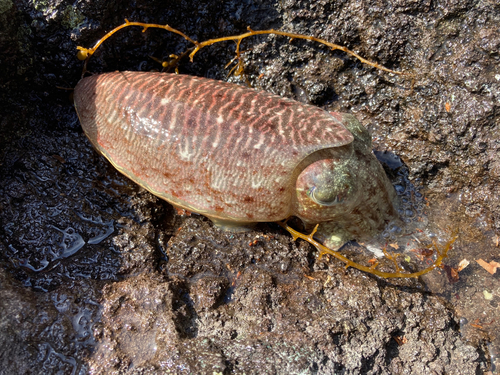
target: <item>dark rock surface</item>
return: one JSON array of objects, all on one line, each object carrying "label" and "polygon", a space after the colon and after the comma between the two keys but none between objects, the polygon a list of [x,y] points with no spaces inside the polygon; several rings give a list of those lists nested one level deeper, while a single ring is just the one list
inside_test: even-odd
[{"label": "dark rock surface", "polygon": [[[421,181],[431,202],[445,202],[429,222],[457,225],[463,233],[458,249],[483,259],[500,261],[491,238],[500,231],[500,62],[500,6],[497,1],[448,0],[349,1],[256,1],[146,3],[92,0],[70,1],[0,0],[0,321],[0,374],[57,373],[350,373],[475,374],[489,370],[498,353],[500,284],[497,276],[485,278],[474,263],[461,276],[460,289],[449,291],[445,274],[432,273],[430,290],[458,295],[450,304],[414,280],[383,282],[330,259],[317,260],[314,248],[302,242],[295,243],[276,225],[261,224],[253,232],[238,234],[221,232],[201,217],[179,218],[171,206],[130,183],[94,152],[81,130],[66,91],[57,87],[73,87],[80,77],[82,63],[75,58],[77,45],[88,47],[125,19],[171,25],[198,41],[255,30],[272,28],[319,37],[345,46],[384,66],[414,74],[416,82],[382,73],[355,60],[312,43],[278,37],[259,36],[244,40],[245,70],[252,86],[330,109],[354,113],[372,132],[376,149],[396,152],[408,165],[413,181]],[[112,37],[89,62],[90,72],[159,69],[149,54],[161,59],[190,47],[185,40],[164,31],[129,28]],[[225,42],[201,49],[192,63],[182,61],[180,72],[227,80],[225,64],[234,57],[234,42]],[[485,306],[484,290],[493,295]]]}]

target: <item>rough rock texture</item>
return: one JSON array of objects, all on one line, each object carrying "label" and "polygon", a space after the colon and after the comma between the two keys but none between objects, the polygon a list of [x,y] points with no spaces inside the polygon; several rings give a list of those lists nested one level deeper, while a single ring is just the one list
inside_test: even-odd
[{"label": "rough rock texture", "polygon": [[[143,3],[99,0],[55,1],[0,0],[0,284],[0,348],[0,374],[23,373],[248,373],[440,373],[473,374],[499,369],[489,361],[499,357],[499,277],[487,274],[474,262],[460,274],[461,280],[451,288],[444,273],[434,272],[425,280],[449,302],[429,293],[416,280],[383,282],[329,259],[317,260],[313,248],[302,242],[295,243],[276,226],[263,224],[247,234],[222,233],[201,217],[181,218],[169,205],[130,183],[94,152],[82,133],[66,91],[57,87],[74,87],[80,76],[82,63],[75,59],[76,45],[90,47],[108,31],[126,19],[172,25],[198,41],[253,30],[273,28],[320,37],[352,49],[367,58],[414,75],[416,82],[381,72],[315,44],[278,37],[257,36],[244,41],[246,75],[252,86],[330,109],[353,113],[372,131],[377,149],[394,151],[408,164],[413,180],[426,187],[429,201],[440,207],[428,222],[461,227],[462,236],[451,261],[454,265],[464,257],[500,261],[493,237],[500,229],[499,107],[500,103],[500,6],[497,1],[443,0],[248,1]],[[109,40],[90,62],[90,72],[159,69],[149,55],[162,58],[185,51],[189,43],[164,31],[133,29],[122,31]],[[239,82],[240,78],[228,77],[224,65],[234,57],[232,41],[203,48],[192,62],[181,62],[180,72]],[[348,247],[348,255],[357,256],[356,247]]]},{"label": "rough rock texture", "polygon": [[[252,239],[252,234],[225,236],[205,222],[189,219],[168,246],[169,270],[177,276],[168,278],[143,274],[104,288],[103,335],[89,366],[93,372],[106,373],[118,369],[125,371],[132,364],[137,372],[149,369],[193,373],[229,372],[240,373],[404,373],[474,373],[478,365],[478,355],[472,347],[464,344],[456,333],[456,324],[451,313],[437,298],[422,293],[411,287],[397,287],[386,285],[357,272],[344,272],[341,266],[321,263],[311,271],[305,266],[289,262],[289,249],[277,250],[287,240],[261,237],[258,244],[251,247],[246,243]],[[237,274],[224,265],[234,262],[234,255],[218,244],[222,240],[238,248],[242,263]],[[406,337],[407,342],[399,348],[395,338]],[[304,250],[296,249],[297,257],[307,258]],[[203,262],[210,256],[213,262]]]}]

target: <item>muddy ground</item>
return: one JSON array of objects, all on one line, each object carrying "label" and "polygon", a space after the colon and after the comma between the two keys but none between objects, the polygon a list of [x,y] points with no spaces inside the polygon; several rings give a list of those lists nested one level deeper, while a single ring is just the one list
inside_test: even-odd
[{"label": "muddy ground", "polygon": [[[0,0],[0,266],[0,374],[61,373],[206,373],[473,374],[499,371],[500,275],[490,275],[473,260],[500,261],[497,236],[500,232],[500,55],[500,5],[495,1],[449,0],[347,1],[252,1],[147,3],[111,1],[38,1]],[[241,234],[222,232],[201,216],[179,216],[172,207],[130,182],[96,154],[83,134],[66,89],[76,85],[83,64],[75,58],[76,45],[90,47],[108,31],[126,19],[172,25],[198,41],[245,32],[248,25],[257,30],[272,28],[319,37],[345,46],[389,68],[410,73],[416,80],[385,74],[342,54],[308,42],[266,36],[256,37],[243,43],[247,79],[255,87],[333,110],[354,113],[372,133],[376,150],[395,152],[407,164],[411,180],[427,196],[427,233],[446,243],[455,229],[461,234],[446,265],[454,267],[465,257],[472,262],[452,285],[445,271],[436,271],[419,280],[381,280],[326,257],[319,261],[315,248],[301,241],[296,242],[276,224],[259,224],[254,231]],[[162,58],[181,53],[190,46],[183,39],[161,30],[128,29],[110,39],[88,65],[91,72],[159,69],[149,55]],[[235,82],[224,67],[234,56],[234,43],[228,41],[205,48],[196,55],[193,63],[181,61],[179,72]],[[361,257],[353,243],[342,250],[349,256]]]}]

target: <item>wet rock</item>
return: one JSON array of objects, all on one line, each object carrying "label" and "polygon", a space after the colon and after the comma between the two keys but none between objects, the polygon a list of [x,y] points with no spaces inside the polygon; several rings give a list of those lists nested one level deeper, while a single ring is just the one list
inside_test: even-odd
[{"label": "wet rock", "polygon": [[[401,282],[407,285],[399,287],[379,282],[356,271],[343,271],[341,265],[329,262],[326,269],[310,272],[295,268],[284,275],[267,268],[268,262],[252,263],[248,256],[236,275],[226,272],[226,276],[203,276],[198,280],[142,275],[105,287],[103,295],[103,329],[96,352],[91,358],[91,370],[99,374],[130,368],[151,373],[158,371],[181,372],[183,368],[200,373],[223,371],[253,373],[258,362],[259,372],[270,373],[316,371],[324,373],[342,369],[347,373],[429,372],[462,374],[475,372],[480,362],[477,351],[461,341],[453,315],[436,297],[422,294],[415,282]],[[213,264],[212,252],[197,253],[191,250],[182,262],[195,258],[198,265]],[[170,247],[180,246],[187,250],[191,245],[184,243],[185,237],[180,233],[171,240]],[[237,266],[237,259],[210,270],[220,274]],[[211,240],[226,236],[217,229],[211,229],[206,237]],[[230,282],[231,288],[221,301],[221,293]],[[270,258],[280,258],[279,250]]]},{"label": "wet rock", "polygon": [[131,373],[182,372],[191,372],[202,373],[223,372],[226,368],[220,351],[207,340],[195,338],[193,328],[189,325],[195,323],[192,306],[186,305],[182,292],[181,283],[169,282],[158,276],[150,276],[145,274],[107,287],[103,290],[104,308],[102,319],[103,328],[99,335],[100,341],[90,362],[90,371],[94,373],[127,372],[132,369]]},{"label": "wet rock", "polygon": [[[483,286],[497,296],[497,279],[479,277],[475,265],[461,274],[460,289],[449,293],[445,277],[434,272],[434,291],[451,298],[464,322],[461,331],[472,345],[462,342],[454,312],[437,297],[427,294],[415,280],[385,283],[326,259],[317,261],[314,249],[302,242],[295,243],[275,225],[260,224],[255,231],[236,235],[222,232],[200,217],[179,218],[170,206],[131,184],[95,153],[81,131],[65,89],[74,86],[81,75],[81,63],[75,57],[76,45],[89,47],[124,19],[172,25],[198,41],[247,31],[272,28],[311,35],[344,45],[365,57],[415,76],[415,81],[382,73],[344,55],[307,42],[278,37],[259,36],[243,41],[246,77],[254,87],[334,110],[353,113],[372,131],[377,149],[395,151],[409,167],[412,181],[419,180],[434,203],[450,194],[459,205],[440,210],[429,222],[450,224],[450,216],[466,235],[457,250],[487,258],[497,254],[490,238],[500,228],[499,99],[498,57],[500,10],[496,1],[449,0],[347,1],[213,2],[141,3],[85,0],[74,4],[58,1],[0,0],[0,47],[3,52],[0,79],[0,297],[2,346],[1,367],[7,373],[29,373],[34,367],[45,373],[65,372],[182,373],[299,373],[477,373],[488,369],[485,341],[495,356],[498,304],[484,305]],[[148,55],[163,58],[184,52],[190,45],[181,38],[159,30],[126,29],[112,37],[89,63],[90,72],[160,68]],[[234,43],[228,42],[204,48],[191,63],[182,61],[178,69],[183,73],[242,82],[241,77],[228,77],[224,65],[234,57]],[[487,317],[480,332],[473,324],[485,312]],[[484,230],[487,240],[472,234]],[[345,248],[345,252],[357,257],[355,249]]]},{"label": "wet rock", "polygon": [[199,313],[206,310],[215,308],[218,303],[221,303],[228,288],[228,281],[226,278],[205,276],[197,280],[191,288],[191,294],[196,296],[194,303],[195,310]]},{"label": "wet rock", "polygon": [[15,285],[3,269],[0,269],[0,314],[1,318],[0,323],[0,343],[3,349],[0,355],[0,363],[2,368],[17,373],[26,373],[36,362],[37,353],[35,348],[26,345],[26,334],[33,330],[31,323],[36,315],[36,300],[29,291],[20,287]]},{"label": "wet rock", "polygon": [[0,273],[0,339],[3,348],[0,357],[2,374],[14,373],[23,374],[32,373],[34,368],[41,373],[55,373],[59,372],[68,373],[86,372],[88,367],[85,363],[95,344],[93,331],[96,326],[98,306],[96,293],[102,286],[93,285],[85,282],[70,283],[53,293],[38,293],[24,287],[1,268]]}]

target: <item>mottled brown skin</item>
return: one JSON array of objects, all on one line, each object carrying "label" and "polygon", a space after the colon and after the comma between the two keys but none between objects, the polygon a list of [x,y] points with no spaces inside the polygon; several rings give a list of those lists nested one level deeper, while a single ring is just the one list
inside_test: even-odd
[{"label": "mottled brown skin", "polygon": [[[330,113],[341,121],[354,136],[353,147],[353,153],[343,167],[332,168],[331,178],[325,181],[331,185],[339,185],[345,187],[335,190],[342,201],[331,206],[331,210],[325,210],[322,205],[309,198],[309,194],[301,189],[297,189],[299,200],[304,202],[303,209],[309,211],[307,215],[301,211],[298,216],[302,218],[309,230],[316,224],[320,224],[316,233],[325,245],[333,249],[337,249],[351,239],[366,240],[381,232],[389,221],[397,220],[397,212],[395,207],[397,196],[382,167],[371,151],[372,144],[370,135],[354,116],[348,114]],[[325,176],[326,167],[319,165],[311,165],[299,178],[298,185],[309,186],[314,185],[313,181],[301,183],[300,179],[320,175]],[[333,217],[333,220],[328,220],[328,216]],[[326,163],[323,159],[320,163]],[[313,171],[312,167],[318,169]]]},{"label": "mottled brown skin", "polygon": [[[263,221],[279,221],[295,215],[308,224],[322,223],[320,229],[330,246],[337,247],[347,240],[372,234],[383,229],[384,223],[395,216],[393,204],[395,193],[382,168],[371,152],[371,139],[367,131],[353,116],[326,112],[318,108],[271,94],[228,83],[195,77],[162,73],[128,72],[116,72],[81,79],[74,91],[75,104],[83,129],[92,143],[117,169],[148,190],[179,208],[203,214],[225,228],[239,228]],[[325,236],[325,230],[334,230]]]}]

